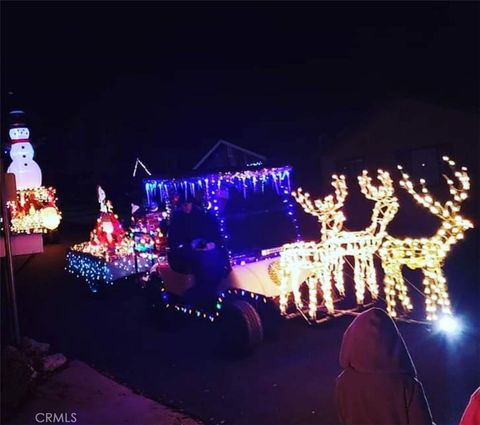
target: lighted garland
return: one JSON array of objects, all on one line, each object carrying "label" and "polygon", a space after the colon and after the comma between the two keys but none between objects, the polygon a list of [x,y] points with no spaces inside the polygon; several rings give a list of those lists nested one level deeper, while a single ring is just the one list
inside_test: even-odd
[{"label": "lighted garland", "polygon": [[214,309],[210,310],[198,308],[190,305],[175,303],[171,303],[169,300],[169,295],[163,286],[161,289],[161,301],[167,309],[173,309],[176,311],[196,318],[203,319],[213,322],[218,319],[224,306],[226,299],[231,298],[242,298],[250,302],[260,302],[266,305],[267,299],[265,296],[241,289],[229,289],[223,292],[218,295]]},{"label": "lighted garland", "polygon": [[223,172],[201,176],[173,179],[145,179],[145,187],[148,204],[152,206],[157,199],[165,206],[168,213],[171,209],[171,201],[180,194],[186,199],[190,196],[195,197],[199,190],[204,195],[207,208],[211,210],[218,220],[220,231],[227,246],[230,236],[225,224],[225,219],[219,206],[220,200],[229,188],[234,187],[246,198],[251,192],[264,191],[267,186],[272,187],[282,198],[287,214],[291,218],[296,234],[296,240],[300,240],[300,230],[292,200],[290,178],[292,170],[288,165],[284,167],[264,168],[253,170],[248,170],[236,172]]},{"label": "lighted garland", "polygon": [[194,196],[200,188],[206,195],[209,201],[211,196],[215,197],[218,191],[226,186],[233,185],[237,186],[246,196],[249,185],[253,190],[263,190],[266,184],[273,184],[279,193],[285,186],[290,193],[290,179],[291,167],[279,167],[277,168],[265,168],[257,170],[249,170],[238,172],[229,172],[210,174],[203,176],[178,179],[149,179],[145,180],[145,185],[148,202],[151,204],[157,192],[162,202],[170,200],[175,193],[182,193],[187,199],[189,194]]},{"label": "lighted garland", "polygon": [[433,199],[425,184],[425,180],[420,180],[421,191],[419,192],[401,166],[397,167],[401,170],[402,176],[400,184],[416,201],[420,205],[427,209],[441,220],[442,224],[432,237],[416,239],[408,238],[402,239],[394,238],[388,235],[379,252],[382,260],[382,265],[385,276],[385,292],[388,312],[393,318],[398,315],[397,298],[401,306],[401,312],[408,312],[413,308],[401,270],[402,266],[406,266],[412,269],[421,269],[424,276],[423,280],[427,320],[437,320],[440,314],[451,315],[451,305],[447,288],[447,282],[443,272],[443,267],[445,259],[452,246],[464,237],[464,232],[473,226],[472,222],[464,218],[459,214],[462,202],[467,199],[470,186],[470,180],[465,167],[458,171],[454,161],[445,156],[443,160],[448,164],[458,183],[458,187],[449,176],[443,175],[447,182],[452,199],[443,204]]}]

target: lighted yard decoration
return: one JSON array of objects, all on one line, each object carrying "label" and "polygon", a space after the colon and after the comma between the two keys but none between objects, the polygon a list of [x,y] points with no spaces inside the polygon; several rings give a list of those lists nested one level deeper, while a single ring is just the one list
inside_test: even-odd
[{"label": "lighted yard decoration", "polygon": [[299,287],[305,282],[309,290],[308,319],[315,321],[317,313],[318,292],[320,288],[324,306],[330,314],[335,313],[334,298],[334,285],[340,297],[345,294],[343,273],[346,257],[351,256],[354,260],[354,280],[357,305],[363,304],[366,288],[374,301],[380,295],[373,261],[375,254],[381,258],[384,275],[384,290],[388,313],[393,317],[410,312],[413,307],[401,269],[403,266],[422,270],[427,320],[436,320],[442,315],[451,315],[451,307],[447,289],[447,283],[442,269],[446,257],[452,246],[464,237],[464,232],[474,226],[471,222],[460,215],[461,204],[468,196],[470,180],[465,167],[457,170],[454,161],[447,157],[443,157],[454,175],[454,179],[444,175],[452,198],[443,204],[433,199],[422,178],[419,192],[401,166],[398,167],[402,174],[400,185],[421,205],[441,219],[442,224],[432,237],[416,239],[409,238],[399,239],[388,234],[386,228],[397,212],[399,207],[390,175],[380,169],[378,173],[379,186],[373,186],[366,170],[357,178],[362,192],[368,199],[375,201],[370,227],[362,231],[350,232],[342,230],[345,219],[342,209],[348,192],[344,176],[333,175],[332,185],[335,189],[335,195],[329,195],[323,199],[311,200],[310,195],[299,189],[292,194],[306,212],[318,218],[321,228],[320,242],[299,242],[284,245],[281,255],[280,271],[281,283],[280,306],[282,312],[286,313],[290,291],[298,310],[304,309]]},{"label": "lighted yard decoration", "polygon": [[106,194],[102,188],[98,185],[97,190],[100,207],[100,215],[93,230],[90,234],[90,241],[75,245],[72,249],[78,251],[90,254],[95,256],[104,258],[108,261],[112,256],[121,256],[132,253],[132,244],[118,219],[118,215],[113,212],[113,207],[110,201],[106,199]]},{"label": "lighted yard decoration", "polygon": [[365,169],[358,180],[362,192],[366,198],[375,201],[370,225],[366,229],[359,231],[343,231],[345,217],[342,211],[348,191],[344,176],[332,175],[332,185],[335,189],[335,196],[329,195],[323,199],[312,200],[309,195],[300,188],[292,194],[305,211],[318,219],[321,227],[321,235],[320,242],[301,242],[284,246],[281,255],[281,292],[280,305],[282,312],[286,311],[289,293],[292,291],[295,303],[299,311],[304,307],[300,295],[300,286],[303,282],[299,277],[300,273],[307,271],[309,276],[306,281],[309,289],[309,298],[308,315],[311,320],[316,320],[317,310],[318,287],[320,287],[326,309],[330,313],[335,312],[333,292],[334,284],[340,296],[345,294],[343,271],[346,256],[352,256],[354,261],[354,279],[357,304],[363,304],[366,288],[374,301],[379,292],[373,258],[386,236],[386,228],[398,210],[398,202],[394,194],[393,182],[388,172],[378,169],[379,186],[373,185],[371,178]]},{"label": "lighted yard decoration", "polygon": [[151,256],[146,257],[140,253],[136,256],[134,241],[124,229],[119,220],[118,215],[114,213],[112,203],[107,199],[104,190],[98,185],[97,191],[100,208],[100,215],[93,230],[90,234],[90,240],[72,246],[67,255],[67,270],[86,281],[92,291],[96,292],[101,283],[111,284],[116,280],[134,273],[149,270]]},{"label": "lighted yard decoration", "polygon": [[464,232],[473,227],[473,223],[460,215],[461,204],[467,198],[470,187],[470,180],[465,167],[458,171],[453,160],[445,156],[443,159],[450,167],[457,184],[449,177],[444,175],[448,185],[451,198],[443,204],[433,198],[426,186],[425,180],[420,179],[420,191],[412,182],[401,166],[397,167],[401,170],[402,176],[400,186],[413,196],[416,202],[427,209],[441,220],[442,224],[433,236],[428,238],[413,239],[409,238],[399,239],[388,236],[379,251],[385,275],[385,292],[388,312],[393,317],[397,317],[397,298],[403,313],[411,310],[412,306],[407,287],[401,272],[402,265],[412,269],[421,269],[424,276],[423,280],[426,308],[426,320],[437,320],[440,314],[451,315],[451,307],[447,289],[447,283],[442,269],[446,257],[452,246],[464,237]]},{"label": "lighted yard decoration", "polygon": [[10,114],[13,119],[9,132],[11,141],[10,156],[12,161],[6,172],[15,174],[17,193],[17,200],[8,204],[11,216],[12,233],[45,233],[58,227],[61,220],[61,214],[57,207],[56,190],[52,187],[42,187],[42,173],[40,167],[33,159],[34,150],[30,140],[30,132],[23,120],[23,111],[12,111]]}]

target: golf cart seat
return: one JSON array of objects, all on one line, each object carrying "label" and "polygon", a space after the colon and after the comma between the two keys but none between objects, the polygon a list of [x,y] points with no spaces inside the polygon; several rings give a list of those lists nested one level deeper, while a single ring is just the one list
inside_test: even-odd
[{"label": "golf cart seat", "polygon": [[193,274],[186,274],[177,272],[172,269],[167,260],[158,260],[157,272],[163,281],[165,286],[166,290],[171,293],[178,296],[183,296],[186,292],[186,291],[194,286],[194,278]]}]

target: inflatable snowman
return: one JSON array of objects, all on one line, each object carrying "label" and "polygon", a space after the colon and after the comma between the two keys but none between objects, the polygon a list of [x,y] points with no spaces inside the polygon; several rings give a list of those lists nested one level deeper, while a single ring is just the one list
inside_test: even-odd
[{"label": "inflatable snowman", "polygon": [[[30,133],[28,129],[21,119],[16,119],[9,130],[9,135],[11,139],[11,146],[10,155],[12,162],[8,168],[7,172],[15,174],[16,180],[16,185],[18,190],[37,188],[41,186],[42,182],[42,173],[38,164],[33,160],[34,150],[29,138]],[[23,111],[14,111],[10,114],[15,117],[23,115]]]}]

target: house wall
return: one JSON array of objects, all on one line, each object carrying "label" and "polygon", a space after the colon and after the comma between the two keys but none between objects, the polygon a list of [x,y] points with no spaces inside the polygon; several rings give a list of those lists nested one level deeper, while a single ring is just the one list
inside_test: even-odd
[{"label": "house wall", "polygon": [[431,147],[436,147],[440,155],[448,154],[459,163],[464,164],[474,173],[478,176],[479,162],[479,127],[478,114],[411,100],[402,100],[381,105],[377,105],[367,116],[365,120],[347,131],[336,140],[332,147],[321,159],[322,169],[322,182],[327,181],[332,173],[345,171],[341,167],[356,159],[361,160],[362,168],[373,169],[382,168],[394,170],[397,164],[402,163],[407,169],[411,162],[416,150]]}]

